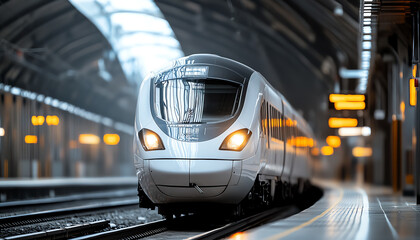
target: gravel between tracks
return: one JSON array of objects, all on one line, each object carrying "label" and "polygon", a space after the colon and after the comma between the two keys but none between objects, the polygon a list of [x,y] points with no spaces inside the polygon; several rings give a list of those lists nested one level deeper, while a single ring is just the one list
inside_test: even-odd
[{"label": "gravel between tracks", "polygon": [[162,218],[162,216],[157,213],[157,210],[153,210],[141,209],[136,206],[128,207],[118,208],[97,212],[93,212],[81,214],[66,216],[59,220],[28,225],[13,227],[4,229],[0,229],[0,237],[4,237],[28,233],[48,230],[75,225],[77,224],[109,219],[111,223],[111,227],[103,230],[106,230],[122,228],[138,224],[154,221]]}]

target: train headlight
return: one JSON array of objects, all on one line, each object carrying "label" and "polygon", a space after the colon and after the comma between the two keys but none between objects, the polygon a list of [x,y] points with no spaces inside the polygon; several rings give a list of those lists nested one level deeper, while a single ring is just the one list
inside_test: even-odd
[{"label": "train headlight", "polygon": [[252,133],[250,130],[246,129],[243,129],[236,131],[227,136],[221,145],[219,149],[222,150],[237,151],[241,151],[246,145]]},{"label": "train headlight", "polygon": [[158,134],[150,130],[146,129],[142,129],[138,134],[140,141],[145,151],[162,150],[164,150],[165,149],[161,139]]}]

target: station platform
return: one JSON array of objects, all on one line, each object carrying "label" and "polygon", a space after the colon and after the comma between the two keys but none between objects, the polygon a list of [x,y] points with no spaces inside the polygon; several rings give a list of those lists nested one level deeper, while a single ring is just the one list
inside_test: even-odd
[{"label": "station platform", "polygon": [[114,191],[129,189],[136,193],[137,189],[137,177],[103,177],[81,178],[64,178],[42,179],[7,179],[0,180],[0,207],[8,205],[4,202],[11,202],[24,204],[33,199],[47,198],[54,200],[58,197],[79,194],[90,194],[95,192]]},{"label": "station platform", "polygon": [[420,206],[416,205],[414,197],[404,197],[393,195],[391,189],[370,187],[359,187],[318,181],[314,183],[324,189],[324,195],[317,203],[300,213],[288,218],[279,220],[235,235],[232,239],[263,239],[267,240],[286,239],[355,239],[359,240],[368,239],[420,239]]}]

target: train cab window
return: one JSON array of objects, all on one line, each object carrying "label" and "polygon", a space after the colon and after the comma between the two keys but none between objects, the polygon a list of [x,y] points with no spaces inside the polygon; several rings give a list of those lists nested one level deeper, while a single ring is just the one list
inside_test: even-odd
[{"label": "train cab window", "polygon": [[154,85],[154,103],[156,116],[168,122],[175,123],[203,123],[224,121],[234,116],[239,106],[241,96],[242,85],[227,81],[208,79],[175,79],[156,82]]}]

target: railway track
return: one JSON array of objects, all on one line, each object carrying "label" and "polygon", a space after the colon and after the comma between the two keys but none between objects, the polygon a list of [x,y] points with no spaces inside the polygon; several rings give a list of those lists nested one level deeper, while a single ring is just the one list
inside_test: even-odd
[{"label": "railway track", "polygon": [[207,240],[218,239],[229,236],[237,232],[241,232],[249,229],[266,223],[272,220],[277,219],[285,218],[300,212],[300,209],[293,205],[290,206],[274,208],[265,211],[245,218],[225,225],[192,237],[188,238],[188,240]]},{"label": "railway track", "polygon": [[5,202],[0,202],[0,209],[7,209],[32,206],[47,205],[61,203],[73,202],[86,200],[105,199],[110,199],[121,198],[126,197],[137,196],[137,189],[123,189],[125,190],[109,191],[98,192],[78,194],[74,194],[67,196],[61,196],[57,197],[36,199],[24,200]]},{"label": "railway track", "polygon": [[137,225],[110,231],[93,234],[75,238],[72,240],[94,240],[99,239],[106,240],[111,239],[109,240],[118,239],[137,239],[142,238],[160,233],[168,230],[169,226],[169,220],[164,219],[144,224]]},{"label": "railway track", "polygon": [[128,199],[129,200],[115,201],[111,202],[102,204],[94,204],[78,207],[74,207],[57,209],[37,212],[16,215],[12,216],[2,217],[0,219],[0,228],[5,228],[37,223],[57,220],[69,215],[85,213],[100,211],[109,209],[126,207],[131,206],[136,206],[138,203],[138,198]]},{"label": "railway track", "polygon": [[100,220],[102,221],[91,222],[89,223],[79,224],[72,226],[44,231],[18,235],[11,236],[3,238],[0,238],[0,240],[13,240],[17,239],[21,240],[28,239],[56,239],[54,240],[61,239],[66,239],[84,234],[86,234],[104,229],[109,227],[110,220]]},{"label": "railway track", "polygon": [[[73,238],[78,240],[95,239],[138,239],[142,238],[155,239],[173,239],[204,240],[225,238],[230,236],[235,233],[245,231],[251,228],[279,219],[286,218],[299,212],[313,204],[322,194],[322,192],[318,193],[314,190],[294,204],[281,207],[274,208],[231,222],[221,218],[209,218],[203,215],[193,215],[183,216],[170,220],[160,220],[148,223],[112,230],[109,225],[110,221],[106,220],[76,225],[65,228],[49,230],[47,231],[16,236],[9,237],[5,239],[34,239],[38,238],[47,239]],[[105,210],[113,208],[129,206],[138,204],[137,199],[121,201],[105,204],[99,204],[75,208],[60,209],[35,213],[18,215],[10,217],[0,218],[0,229],[5,227],[51,220],[75,214],[85,213]],[[302,204],[302,199],[306,200]]]},{"label": "railway track", "polygon": [[[212,230],[196,235],[197,229],[196,230],[197,222],[204,222],[203,225],[208,223],[205,219],[200,220],[200,218],[193,216],[186,216],[170,220],[161,220],[153,222],[110,231],[93,234],[75,238],[73,240],[122,239],[138,239],[153,236],[153,238],[162,239],[181,239],[189,235],[189,240],[207,239],[217,239],[228,236],[239,231],[244,231],[253,227],[266,223],[271,220],[290,216],[300,211],[300,209],[294,206],[285,207],[270,209],[261,213],[256,214],[234,222],[229,223],[224,225],[219,223],[217,227]],[[173,226],[180,226],[184,225],[183,230],[174,231]],[[188,234],[188,231],[193,232]],[[191,227],[184,227],[194,225]]]}]

